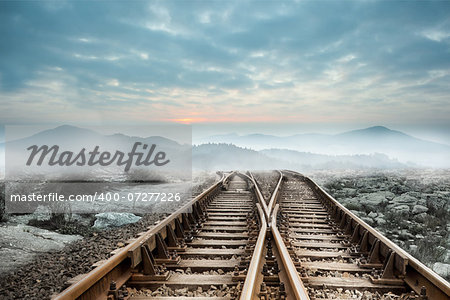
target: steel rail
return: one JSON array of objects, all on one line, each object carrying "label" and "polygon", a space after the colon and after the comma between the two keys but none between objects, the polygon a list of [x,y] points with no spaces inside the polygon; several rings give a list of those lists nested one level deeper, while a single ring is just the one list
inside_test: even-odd
[{"label": "steel rail", "polygon": [[287,248],[284,243],[283,239],[277,228],[277,220],[276,216],[279,208],[279,204],[276,204],[273,211],[273,216],[271,222],[271,231],[281,259],[282,264],[289,280],[290,285],[296,300],[310,300],[308,293],[304,285],[291,258]]},{"label": "steel rail", "polygon": [[316,190],[320,194],[328,201],[356,222],[361,227],[366,230],[382,243],[399,255],[403,257],[407,260],[407,264],[406,275],[404,280],[409,287],[417,293],[420,294],[423,285],[427,288],[427,296],[431,299],[449,299],[450,295],[450,283],[434,272],[426,266],[372,227],[366,223],[344,206],[336,200],[311,179],[297,172],[286,170],[282,172],[290,173],[295,175],[304,177]]},{"label": "steel rail", "polygon": [[[181,214],[191,209],[194,203],[207,196],[218,187],[223,185],[235,172],[232,172],[226,176],[223,174],[221,179],[199,195],[187,203],[148,231],[133,242],[122,248],[105,262],[88,273],[81,279],[67,288],[55,297],[53,300],[70,300],[78,298],[85,292],[117,267],[128,258],[128,251],[137,245],[141,245],[142,244],[158,232],[162,230],[176,218]],[[131,273],[127,276],[127,277],[131,276]]]},{"label": "steel rail", "polygon": [[268,209],[268,207],[264,200],[264,198],[258,186],[256,181],[253,176],[251,172],[249,172],[250,176],[243,174],[242,175],[246,176],[253,184],[255,188],[255,190],[258,200],[262,207],[267,221],[270,220],[270,212]]},{"label": "steel rail", "polygon": [[251,262],[250,263],[241,293],[240,300],[251,300],[255,298],[257,276],[260,275],[261,264],[262,255],[267,232],[267,223],[265,219],[264,212],[259,203],[256,204],[261,222],[261,227],[253,253]]},{"label": "steel rail", "polygon": [[[273,207],[276,202],[278,198],[279,193],[281,184],[283,179],[283,175],[281,171],[277,170],[279,172],[280,176],[280,178],[272,194],[268,207],[269,214],[273,217],[272,213]],[[272,222],[270,221],[272,220],[268,219],[269,224]]]}]

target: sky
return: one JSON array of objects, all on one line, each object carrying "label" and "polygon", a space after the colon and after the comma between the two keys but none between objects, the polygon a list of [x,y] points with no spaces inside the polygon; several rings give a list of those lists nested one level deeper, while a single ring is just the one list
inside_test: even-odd
[{"label": "sky", "polygon": [[450,143],[450,1],[142,1],[0,1],[0,124],[143,124],[160,121],[193,124],[194,136],[228,132],[249,133],[254,132],[284,135],[306,132],[326,132],[331,133],[377,125],[382,125],[436,141]]}]

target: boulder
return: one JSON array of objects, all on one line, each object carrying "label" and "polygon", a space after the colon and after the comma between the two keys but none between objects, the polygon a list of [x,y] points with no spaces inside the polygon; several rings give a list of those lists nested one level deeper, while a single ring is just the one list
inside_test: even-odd
[{"label": "boulder", "polygon": [[40,255],[44,253],[52,252],[61,250],[68,244],[83,238],[80,236],[64,235],[56,232],[21,224],[13,224],[12,223],[0,225],[0,234],[1,238],[0,247],[0,256],[4,258],[0,260],[0,274],[4,275],[18,267],[24,265],[29,264]]},{"label": "boulder", "polygon": [[405,240],[413,240],[415,236],[410,233],[405,229],[404,229],[400,231],[399,235],[399,239],[407,241]]},{"label": "boulder", "polygon": [[377,217],[375,220],[378,225],[381,226],[386,225],[387,223],[387,222],[384,218],[380,217]]},{"label": "boulder", "polygon": [[357,196],[357,190],[353,188],[346,188],[342,189],[342,194],[346,197],[353,197]]},{"label": "boulder", "polygon": [[443,263],[439,262],[436,262],[433,266],[432,268],[434,272],[435,272],[441,276],[444,277],[449,277],[450,275],[450,264]]},{"label": "boulder", "polygon": [[415,205],[413,208],[412,212],[415,216],[417,214],[426,213],[428,210],[428,208],[422,205]]},{"label": "boulder", "polygon": [[366,217],[361,217],[361,219],[365,222],[370,225],[373,225],[374,224],[374,220],[372,218]]},{"label": "boulder", "polygon": [[100,213],[95,215],[96,219],[94,224],[93,227],[99,229],[103,229],[113,227],[119,227],[124,225],[133,223],[137,222],[142,218],[131,213],[115,213],[109,212],[111,213]]},{"label": "boulder", "polygon": [[341,200],[340,200],[343,205],[349,209],[353,211],[361,210],[362,207],[361,202],[359,199],[355,198],[345,198]]},{"label": "boulder", "polygon": [[415,221],[421,223],[425,222],[427,215],[425,212],[424,213],[420,213],[415,215],[414,218]]},{"label": "boulder", "polygon": [[403,205],[401,204],[414,205],[418,200],[418,199],[412,196],[407,194],[404,194],[402,195],[394,198],[389,202],[395,205]]},{"label": "boulder", "polygon": [[408,205],[400,205],[396,206],[393,206],[392,209],[393,211],[401,214],[408,213],[409,213],[409,209],[410,209]]},{"label": "boulder", "polygon": [[377,213],[372,211],[373,212],[371,212],[367,215],[371,218],[375,218],[379,215]]},{"label": "boulder", "polygon": [[370,193],[363,196],[360,199],[361,204],[369,211],[375,211],[380,209],[380,206],[388,203],[388,199],[386,197],[386,192],[378,192],[376,193]]}]

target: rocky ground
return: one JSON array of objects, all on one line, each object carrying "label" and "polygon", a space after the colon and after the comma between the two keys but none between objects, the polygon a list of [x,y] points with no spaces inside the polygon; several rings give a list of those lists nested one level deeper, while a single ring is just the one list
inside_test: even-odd
[{"label": "rocky ground", "polygon": [[280,175],[278,171],[254,171],[252,173],[258,185],[263,196],[266,200],[268,202],[277,184],[280,177]]},{"label": "rocky ground", "polygon": [[327,190],[334,197],[366,222],[384,234],[390,239],[445,278],[450,280],[450,170],[402,170],[404,171],[346,172],[316,172],[308,175]]},{"label": "rocky ground", "polygon": [[[93,227],[96,215],[72,215],[64,221],[53,222],[48,212],[37,211],[33,214],[23,215],[5,215],[0,223],[0,252],[3,258],[0,264],[0,299],[49,299],[51,295],[60,291],[68,280],[76,276],[90,271],[94,263],[110,257],[110,252],[125,245],[127,241],[167,216],[167,211],[174,211],[183,203],[173,202],[161,208],[160,213],[142,215],[137,222],[121,226],[102,229]],[[213,183],[219,177],[212,174],[204,173],[195,175],[192,194],[196,195]],[[111,218],[111,225],[124,219]],[[130,215],[125,217],[130,220]]]}]

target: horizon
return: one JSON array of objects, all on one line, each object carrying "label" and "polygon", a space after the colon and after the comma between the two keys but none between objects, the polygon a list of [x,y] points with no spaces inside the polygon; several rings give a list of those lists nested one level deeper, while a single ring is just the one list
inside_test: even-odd
[{"label": "horizon", "polygon": [[[385,130],[397,132],[407,135],[413,138],[429,142],[450,146],[450,145],[442,141],[437,141],[425,138],[397,129],[382,125],[374,125],[369,127],[357,128],[353,128],[348,130],[340,131],[333,130],[327,132],[323,130],[320,132],[307,131],[303,132],[298,132],[291,134],[283,134],[256,132],[239,133],[239,132],[228,131],[224,133],[219,133],[200,136],[195,136],[195,129],[192,130],[192,138],[191,140],[193,145],[199,145],[205,142],[204,140],[214,137],[231,136],[244,137],[254,135],[273,136],[283,138],[293,137],[297,135],[326,135],[333,136],[343,134],[354,131],[362,131],[375,128],[379,128]],[[144,134],[145,130],[141,128],[140,132],[136,132],[137,126],[120,127],[120,132],[113,127],[104,127],[85,125],[62,124],[54,125],[42,125],[31,127],[28,125],[10,126],[14,131],[14,140],[31,137],[36,134],[49,130],[53,130],[62,127],[68,127],[91,130],[92,131],[105,136],[111,136],[117,134],[121,134],[143,138],[155,137],[159,135],[148,135]],[[5,131],[3,126],[0,126],[0,144],[6,141]],[[189,128],[189,125],[173,124],[167,124],[170,126],[177,126]],[[180,139],[180,135],[172,133],[177,141]],[[161,128],[167,125],[161,124],[156,125]],[[182,143],[186,143],[186,139],[182,139]]]}]

